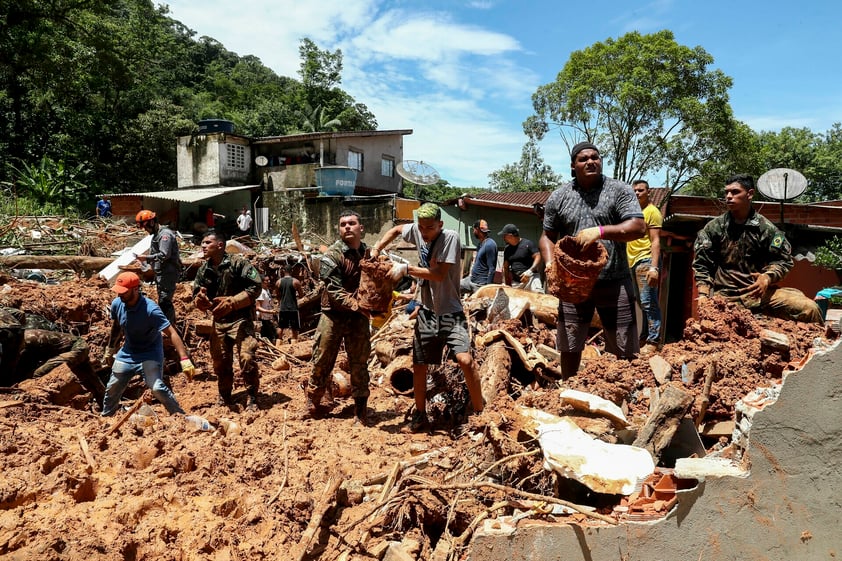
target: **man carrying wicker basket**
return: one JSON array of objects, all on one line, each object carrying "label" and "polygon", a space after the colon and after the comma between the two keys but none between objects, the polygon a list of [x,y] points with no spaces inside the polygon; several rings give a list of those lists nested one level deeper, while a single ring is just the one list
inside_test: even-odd
[{"label": "man carrying wicker basket", "polygon": [[[602,161],[598,148],[590,142],[580,142],[571,149],[571,167],[573,180],[552,193],[546,204],[542,235],[539,242],[542,257],[547,266],[547,291],[560,298],[557,339],[557,348],[561,355],[561,369],[565,377],[576,375],[594,311],[598,311],[604,331],[605,349],[619,358],[632,359],[639,351],[638,327],[635,319],[633,286],[626,255],[626,243],[646,234],[641,208],[631,186],[602,174]],[[588,261],[600,263],[606,259],[604,267],[596,269],[564,267],[564,262],[587,265]],[[605,251],[596,252],[595,243],[601,244]],[[587,271],[587,278],[583,278],[583,271]]]}]

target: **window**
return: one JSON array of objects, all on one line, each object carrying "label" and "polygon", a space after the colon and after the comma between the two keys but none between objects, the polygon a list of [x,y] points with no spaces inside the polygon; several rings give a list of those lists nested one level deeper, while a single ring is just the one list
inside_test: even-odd
[{"label": "window", "polygon": [[245,147],[241,145],[226,144],[226,167],[229,169],[240,169],[245,170],[246,168]]},{"label": "window", "polygon": [[363,171],[364,160],[363,153],[359,151],[353,149],[349,149],[348,156],[348,167],[349,167],[358,171]]},{"label": "window", "polygon": [[384,156],[381,161],[381,175],[385,177],[395,177],[395,164],[394,159],[390,157]]}]

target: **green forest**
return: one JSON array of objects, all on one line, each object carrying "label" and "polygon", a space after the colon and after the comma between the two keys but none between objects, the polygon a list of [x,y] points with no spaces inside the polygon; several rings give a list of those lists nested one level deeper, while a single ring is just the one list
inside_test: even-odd
[{"label": "green forest", "polygon": [[[238,56],[211,37],[199,36],[148,0],[0,0],[0,187],[3,191],[0,212],[26,214],[73,212],[90,213],[96,194],[166,190],[176,185],[175,137],[196,132],[200,119],[221,118],[234,122],[238,135],[267,136],[330,130],[376,130],[376,115],[341,88],[343,57],[341,50],[323,50],[307,37],[299,42],[299,70],[296,77],[279,76],[254,56]],[[602,147],[606,174],[628,182],[666,171],[665,186],[674,192],[720,197],[724,178],[736,172],[758,175],[771,168],[791,167],[805,174],[810,186],[801,201],[842,199],[842,124],[818,133],[807,128],[785,128],[779,131],[755,131],[734,117],[727,94],[734,80],[713,66],[714,58],[701,47],[679,45],[669,30],[646,35],[631,32],[572,53],[554,81],[540,86],[531,98],[535,112],[522,123],[525,139],[520,159],[489,173],[489,188],[495,191],[551,190],[564,182],[569,170],[554,170],[544,162],[537,143],[550,134],[559,134],[568,146],[587,138]],[[405,195],[439,201],[482,189],[472,186],[454,186],[443,180],[432,186],[405,185]]]},{"label": "green forest", "polygon": [[157,7],[149,0],[0,0],[0,179],[7,203],[16,197],[19,213],[91,209],[97,193],[169,190],[176,184],[175,137],[197,131],[200,118],[223,118],[234,122],[239,135],[266,136],[323,130],[369,130],[377,128],[375,115],[340,88],[343,53],[324,51],[307,38],[299,43],[300,69],[297,78],[279,76],[253,56],[237,56],[211,37],[201,37],[168,15],[167,7]]}]

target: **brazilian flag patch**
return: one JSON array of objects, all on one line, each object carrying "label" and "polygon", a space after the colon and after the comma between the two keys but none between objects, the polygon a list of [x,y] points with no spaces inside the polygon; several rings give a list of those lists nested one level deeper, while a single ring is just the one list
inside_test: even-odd
[{"label": "brazilian flag patch", "polygon": [[783,234],[779,233],[774,236],[774,237],[771,244],[771,247],[777,249],[781,248],[784,242],[784,238]]},{"label": "brazilian flag patch", "polygon": [[246,274],[249,279],[255,281],[260,281],[260,279],[258,271],[254,267],[250,267]]}]

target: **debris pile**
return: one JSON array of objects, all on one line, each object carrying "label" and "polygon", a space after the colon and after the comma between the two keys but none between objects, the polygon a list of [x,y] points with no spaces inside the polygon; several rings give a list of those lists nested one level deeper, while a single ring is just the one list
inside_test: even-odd
[{"label": "debris pile", "polygon": [[[787,370],[798,369],[825,331],[816,326],[756,317],[715,298],[686,328],[684,340],[664,346],[658,355],[625,362],[601,353],[598,332],[577,376],[563,380],[558,366],[552,297],[489,286],[466,302],[487,407],[480,415],[468,415],[469,398],[459,369],[451,360],[430,371],[427,386],[431,432],[414,434],[405,429],[413,405],[411,351],[413,322],[399,306],[372,337],[370,427],[354,424],[354,402],[342,392],[348,357],[340,357],[325,419],[297,421],[292,414],[302,402],[312,344],[305,326],[301,342],[276,347],[264,339],[258,352],[262,385],[258,411],[245,410],[243,388],[235,384],[235,408],[216,405],[216,388],[206,336],[209,316],[193,307],[191,284],[182,282],[174,298],[180,329],[198,370],[191,381],[172,368],[169,382],[184,409],[208,423],[189,424],[154,403],[123,418],[102,419],[92,411],[80,387],[68,395],[74,376],[64,367],[25,383],[3,388],[0,398],[0,555],[21,558],[88,560],[123,558],[201,560],[270,557],[335,560],[384,558],[459,560],[481,523],[515,528],[536,518],[598,526],[661,517],[677,506],[676,490],[696,484],[673,475],[673,437],[690,418],[691,432],[704,443],[700,453],[721,453],[720,433],[705,434],[705,426],[734,420],[736,402],[759,387],[775,387]],[[101,354],[110,330],[107,308],[113,296],[104,279],[73,279],[55,285],[3,277],[0,304],[36,313],[86,338],[93,358]],[[627,485],[595,485],[605,467],[587,475],[570,457],[592,447],[591,461],[608,446],[633,450],[644,466]],[[276,276],[279,266],[289,265],[311,295],[320,292],[312,256],[296,251],[262,252],[250,256],[263,275]],[[581,446],[560,451],[548,442],[551,423],[561,423]],[[125,393],[129,405],[140,402],[144,383],[136,378]],[[154,284],[144,289],[154,299]]]}]

